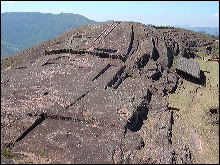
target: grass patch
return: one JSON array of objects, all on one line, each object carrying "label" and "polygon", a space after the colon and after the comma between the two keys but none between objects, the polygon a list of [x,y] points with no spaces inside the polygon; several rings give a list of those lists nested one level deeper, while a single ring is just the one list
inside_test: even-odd
[{"label": "grass patch", "polygon": [[1,156],[6,157],[4,158],[10,159],[14,158],[14,157],[11,152],[11,148],[10,147],[6,147],[5,141],[4,137],[1,137]]},{"label": "grass patch", "polygon": [[13,156],[9,148],[5,147],[1,149],[1,156],[2,156],[8,159],[12,159],[13,157]]},{"label": "grass patch", "polygon": [[197,51],[196,56],[201,57],[206,57],[208,55],[204,52],[198,52]]},{"label": "grass patch", "polygon": [[203,71],[206,78],[206,82],[204,86],[197,84],[193,83],[183,79],[182,85],[177,88],[176,92],[167,96],[167,98],[170,107],[175,107],[181,109],[174,113],[173,138],[173,143],[178,142],[180,137],[183,139],[184,143],[188,143],[192,144],[191,149],[193,150],[193,154],[194,164],[198,164],[202,163],[209,164],[215,164],[219,162],[219,125],[213,122],[218,122],[216,113],[211,114],[210,111],[211,108],[218,109],[219,105],[219,63],[214,61],[205,61],[198,59],[192,59],[198,62],[201,70]]},{"label": "grass patch", "polygon": [[40,154],[42,156],[46,155],[45,154],[45,151],[40,151],[39,155]]},{"label": "grass patch", "polygon": [[17,57],[6,57],[5,59],[1,59],[1,70],[3,70],[10,66],[14,63],[23,59],[25,55],[21,55]]}]

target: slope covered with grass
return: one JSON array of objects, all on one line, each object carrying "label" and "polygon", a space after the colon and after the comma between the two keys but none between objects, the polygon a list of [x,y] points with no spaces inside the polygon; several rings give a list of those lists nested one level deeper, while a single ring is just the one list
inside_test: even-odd
[{"label": "slope covered with grass", "polygon": [[98,23],[85,17],[77,14],[64,13],[58,14],[45,13],[35,12],[10,12],[6,13],[1,13],[1,38],[3,41],[1,39],[1,58],[2,58],[23,49],[45,41],[50,39],[62,33],[71,28],[87,24],[93,24]]}]

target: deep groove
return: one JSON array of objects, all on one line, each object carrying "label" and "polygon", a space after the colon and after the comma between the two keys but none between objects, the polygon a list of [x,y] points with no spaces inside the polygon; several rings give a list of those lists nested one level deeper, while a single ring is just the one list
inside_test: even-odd
[{"label": "deep groove", "polygon": [[131,53],[133,43],[134,37],[133,25],[132,24],[131,31],[131,38],[130,43],[128,48],[127,55],[129,55],[130,51]]},{"label": "deep groove", "polygon": [[[77,122],[83,122],[83,121],[87,123],[91,122],[92,121],[88,121],[84,119],[81,119],[69,117],[56,115],[48,115],[47,113],[43,113],[41,114],[40,114],[38,119],[36,119],[34,123],[19,137],[18,137],[14,143],[12,142],[7,145],[8,148],[13,148],[16,142],[18,142],[22,140],[36,127],[44,121],[44,120],[50,118],[48,119],[61,120],[69,120]],[[29,113],[28,116],[37,116],[39,115]]]},{"label": "deep groove", "polygon": [[122,82],[127,78],[129,77],[127,73],[126,72],[125,76],[123,76],[113,88],[116,89],[117,89]]},{"label": "deep groove", "polygon": [[74,104],[85,96],[87,96],[85,95],[89,93],[89,91],[87,91],[87,92],[83,94],[75,100],[73,101],[75,102],[73,102],[69,105],[65,107],[65,110],[74,105]]},{"label": "deep groove", "polygon": [[114,49],[110,49],[98,48],[94,48],[94,50],[99,51],[110,53],[116,53],[118,51]]},{"label": "deep groove", "polygon": [[48,115],[47,113],[46,118],[46,119],[61,120],[70,120],[76,122],[84,122],[89,123],[92,122],[84,119],[74,118],[66,116],[54,115]]},{"label": "deep groove", "polygon": [[92,81],[96,80],[96,79],[102,75],[107,69],[111,67],[111,64],[108,64],[104,69],[103,68],[101,72],[100,70],[100,72],[95,78],[94,77]]},{"label": "deep groove", "polygon": [[172,151],[171,154],[171,164],[177,164],[177,163],[176,156],[177,158],[175,151]]},{"label": "deep groove", "polygon": [[107,87],[112,87],[118,80],[121,74],[123,73],[126,66],[124,66],[119,69],[119,70],[108,84],[106,85],[105,89],[107,89]]},{"label": "deep groove", "polygon": [[134,54],[134,52],[138,50],[139,46],[139,40],[136,40],[135,42],[137,45],[136,44],[134,48],[134,41],[132,47],[130,54],[130,55]]},{"label": "deep groove", "polygon": [[168,141],[171,145],[172,143],[172,127],[174,123],[173,112],[174,111],[170,111],[170,125],[168,129]]},{"label": "deep groove", "polygon": [[[105,29],[105,30],[100,33],[100,35],[93,41],[95,42],[101,37],[104,32],[108,30],[108,28]],[[113,22],[110,26],[110,27],[114,25],[113,24],[116,22]]]},{"label": "deep groove", "polygon": [[[65,53],[78,54],[83,55],[88,54],[100,57],[101,58],[105,58],[118,59],[124,62],[125,62],[126,58],[127,57],[123,57],[125,56],[120,54],[114,53],[110,53],[105,51],[95,50],[96,49],[92,50],[82,50],[66,49],[57,49],[53,50],[47,50],[45,51],[45,55],[60,54]],[[54,61],[53,63],[49,62],[49,60],[44,64],[42,66],[49,64],[54,64]]]},{"label": "deep groove", "polygon": [[141,128],[143,124],[143,120],[147,120],[148,116],[148,112],[149,110],[146,105],[148,105],[151,100],[152,94],[149,90],[148,90],[146,95],[144,96],[142,101],[140,105],[136,108],[136,112],[133,113],[133,114],[126,124],[124,128],[124,138],[126,134],[128,129],[129,129],[133,132],[136,132],[141,129]]},{"label": "deep groove", "polygon": [[21,141],[26,135],[30,132],[37,126],[42,123],[45,119],[45,114],[44,113],[40,114],[40,117],[39,118],[35,120],[34,124],[31,126],[19,137],[17,139],[15,142]]},{"label": "deep groove", "polygon": [[97,87],[101,85],[98,85],[90,89],[84,93],[79,97],[75,100],[69,105],[65,107],[65,110],[72,106],[77,102],[80,100],[93,90],[97,88]]},{"label": "deep groove", "polygon": [[155,61],[157,61],[158,57],[159,59],[159,54],[155,46],[152,51],[152,59]]},{"label": "deep groove", "polygon": [[120,22],[118,23],[117,21],[116,23],[112,29],[103,37],[102,42],[104,40],[107,35],[115,29],[118,25],[119,24],[120,24]]}]

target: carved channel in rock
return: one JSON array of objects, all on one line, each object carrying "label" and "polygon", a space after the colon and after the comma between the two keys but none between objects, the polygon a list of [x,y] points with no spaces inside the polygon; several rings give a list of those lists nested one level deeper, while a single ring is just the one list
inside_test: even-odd
[{"label": "carved channel in rock", "polygon": [[171,49],[167,47],[167,52],[168,64],[168,68],[170,68],[172,66],[173,62],[173,55]]},{"label": "carved channel in rock", "polygon": [[152,58],[155,62],[159,57],[159,54],[155,46],[152,51]]},{"label": "carved channel in rock", "polygon": [[14,68],[16,69],[26,69],[28,67],[24,66],[20,66],[18,67]]},{"label": "carved channel in rock", "polygon": [[38,119],[36,119],[34,123],[26,130],[24,132],[21,136],[17,138],[15,142],[13,142],[9,143],[7,147],[12,148],[14,147],[15,143],[20,141],[24,139],[31,131],[45,120],[45,114],[43,113],[41,114],[40,114]]},{"label": "carved channel in rock", "polygon": [[[118,80],[124,71],[126,67],[127,66],[122,66],[115,75],[112,79],[105,87],[106,90],[109,86],[110,87],[114,86],[114,85]],[[120,82],[119,86],[121,84]]]},{"label": "carved channel in rock", "polygon": [[168,129],[168,141],[171,145],[172,143],[172,128],[174,123],[173,112],[174,111],[170,111],[170,125]]},{"label": "carved channel in rock", "polygon": [[103,41],[107,35],[108,35],[122,22],[113,22],[110,26],[103,31],[94,41],[95,43],[98,39],[99,40]]},{"label": "carved channel in rock", "polygon": [[112,88],[117,89],[122,82],[127,78],[130,76],[126,73],[125,74],[123,77],[121,77],[117,84]]},{"label": "carved channel in rock", "polygon": [[90,89],[84,93],[76,99],[69,105],[65,107],[65,111],[66,110],[70,107],[72,106],[84,97],[88,94],[99,86],[101,85],[98,85]]},{"label": "carved channel in rock", "polygon": [[71,58],[67,56],[60,56],[58,57],[53,59],[49,59],[41,66],[44,66],[50,64],[59,64],[66,65],[65,61],[66,63],[66,59],[67,59]]},{"label": "carved channel in rock", "polygon": [[116,53],[118,51],[113,49],[108,49],[98,48],[94,48],[94,50],[99,51],[111,53]]},{"label": "carved channel in rock", "polygon": [[[95,42],[108,30],[106,27],[106,29],[99,34],[99,36],[93,41]],[[110,26],[110,27],[114,25],[114,21]]]},{"label": "carved channel in rock", "polygon": [[17,138],[15,142],[13,142],[9,143],[7,147],[12,148],[14,147],[15,143],[16,143],[22,140],[32,131],[46,119],[63,120],[70,120],[75,122],[88,123],[93,122],[90,120],[82,119],[69,117],[69,116],[56,115],[52,115],[45,113],[40,114],[40,115],[29,113],[28,116],[38,116],[38,117],[32,125],[26,130],[22,133],[22,135]]},{"label": "carved channel in rock", "polygon": [[[66,53],[76,54],[85,55],[86,53],[92,55],[97,56],[101,58],[120,59],[118,60],[120,60],[124,62],[126,61],[126,57],[123,57],[125,56],[117,53],[110,53],[105,51],[95,50],[96,49],[92,50],[82,50],[66,49],[57,49],[55,50],[47,50],[45,51],[45,55],[59,54]],[[49,64],[50,64],[50,62],[46,62],[43,66]]]},{"label": "carved channel in rock", "polygon": [[171,164],[177,164],[177,156],[175,151],[173,150],[171,153]]},{"label": "carved channel in rock", "polygon": [[93,77],[93,80],[91,81],[93,81],[99,78],[103,73],[107,71],[107,69],[108,69],[113,65],[109,64],[99,72],[99,75],[98,73],[94,79]]},{"label": "carved channel in rock", "polygon": [[131,38],[128,48],[127,55],[129,55],[131,51],[134,39],[134,35],[133,26],[132,24],[131,31]]},{"label": "carved channel in rock", "polygon": [[92,120],[90,120],[82,118],[81,119],[79,118],[75,118],[68,116],[57,115],[55,114],[56,115],[49,114],[45,114],[45,118],[47,119],[60,120],[66,120],[75,122],[88,123],[92,122]]},{"label": "carved channel in rock", "polygon": [[106,36],[110,34],[118,25],[119,24],[122,22],[116,22],[114,26],[107,32],[108,33],[104,35],[102,41],[104,40]]}]

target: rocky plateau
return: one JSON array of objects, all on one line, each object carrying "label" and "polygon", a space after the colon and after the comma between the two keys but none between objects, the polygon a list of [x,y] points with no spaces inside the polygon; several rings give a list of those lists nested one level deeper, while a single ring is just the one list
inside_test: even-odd
[{"label": "rocky plateau", "polygon": [[[192,142],[184,141],[183,136],[178,136],[178,140],[173,141],[175,120],[174,114],[179,110],[168,103],[167,96],[176,92],[177,88],[186,80],[201,87],[205,85],[205,73],[200,67],[198,62],[194,61],[198,52],[210,53],[214,39],[196,32],[179,28],[150,26],[135,22],[116,21],[91,25],[84,25],[67,31],[50,40],[31,47],[14,54],[1,63],[2,67],[1,74],[1,149],[8,149],[13,156],[11,159],[3,157],[1,163],[56,163],[67,164],[71,163],[90,164],[139,164],[190,164],[199,162],[193,158],[194,152]],[[8,65],[9,60],[14,62]]]}]

